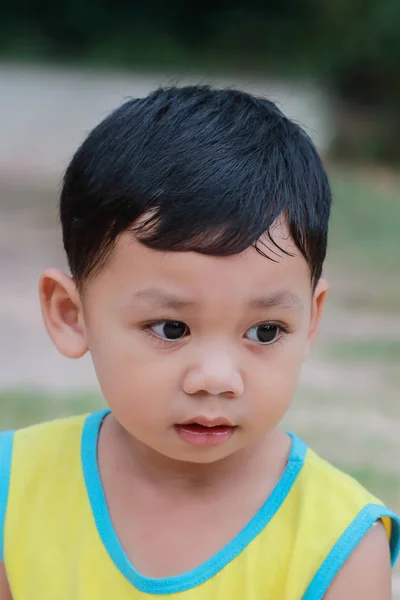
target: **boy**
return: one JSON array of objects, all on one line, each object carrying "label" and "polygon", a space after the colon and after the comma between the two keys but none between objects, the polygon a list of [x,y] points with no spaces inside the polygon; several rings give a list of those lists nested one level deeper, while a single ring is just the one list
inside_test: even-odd
[{"label": "boy", "polygon": [[296,437],[277,428],[292,400],[301,366],[316,335],[328,288],[321,276],[325,255],[331,195],[325,171],[310,138],[271,103],[239,91],[191,87],[158,90],[145,98],[128,101],[97,126],[76,153],[65,175],[60,208],[64,244],[73,277],[53,268],[41,275],[40,294],[45,325],[59,352],[76,359],[90,351],[109,411],[56,421],[1,435],[0,522],[0,600],[58,600],[176,598],[183,600],[348,600],[388,600],[390,596],[390,564],[398,554],[399,519],[353,480],[321,460]]}]

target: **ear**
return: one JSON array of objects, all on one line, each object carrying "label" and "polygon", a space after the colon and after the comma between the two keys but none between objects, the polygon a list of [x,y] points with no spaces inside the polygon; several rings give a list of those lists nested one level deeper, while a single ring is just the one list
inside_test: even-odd
[{"label": "ear", "polygon": [[42,274],[39,284],[39,291],[42,313],[47,332],[61,354],[69,358],[80,358],[88,351],[81,300],[75,284],[72,278],[58,269],[48,269]]},{"label": "ear", "polygon": [[308,357],[310,351],[318,332],[325,303],[328,291],[328,284],[326,280],[320,279],[317,284],[313,295],[311,316],[310,325],[304,359]]}]

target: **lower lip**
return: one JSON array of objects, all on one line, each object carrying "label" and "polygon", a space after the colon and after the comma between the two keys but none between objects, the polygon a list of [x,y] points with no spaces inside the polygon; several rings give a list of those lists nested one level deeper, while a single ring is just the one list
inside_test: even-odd
[{"label": "lower lip", "polygon": [[227,442],[232,436],[235,431],[236,427],[230,426],[224,426],[208,427],[196,425],[175,425],[176,432],[182,440],[191,445],[198,446],[219,446]]}]

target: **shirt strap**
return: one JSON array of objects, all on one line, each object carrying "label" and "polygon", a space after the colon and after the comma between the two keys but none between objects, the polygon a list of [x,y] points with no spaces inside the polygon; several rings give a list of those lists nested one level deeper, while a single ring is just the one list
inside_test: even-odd
[{"label": "shirt strap", "polygon": [[7,431],[0,434],[0,561],[4,563],[4,528],[7,509],[8,497],[11,473],[13,443],[14,431]]},{"label": "shirt strap", "polygon": [[400,517],[383,505],[373,504],[367,504],[359,513],[337,541],[324,561],[314,576],[302,600],[322,600],[328,588],[343,565],[353,551],[366,534],[378,520],[382,520],[388,535],[390,547],[392,567],[394,565],[398,556],[400,548]]}]

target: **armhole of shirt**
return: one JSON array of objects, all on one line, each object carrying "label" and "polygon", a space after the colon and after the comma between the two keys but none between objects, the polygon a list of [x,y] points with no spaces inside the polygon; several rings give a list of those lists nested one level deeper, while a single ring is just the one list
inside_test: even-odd
[{"label": "armhole of shirt", "polygon": [[321,600],[340,569],[353,551],[366,534],[378,520],[382,520],[389,537],[392,567],[394,565],[398,556],[400,548],[400,518],[394,513],[384,506],[376,504],[368,504],[363,508],[337,541],[315,574],[308,587],[302,599],[303,600]]},{"label": "armhole of shirt", "polygon": [[13,438],[14,432],[8,431],[0,434],[0,562],[4,562],[4,528],[6,516],[9,490],[11,471],[12,452],[13,444]]}]

